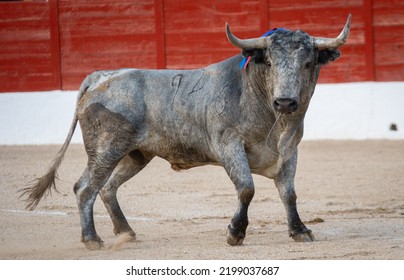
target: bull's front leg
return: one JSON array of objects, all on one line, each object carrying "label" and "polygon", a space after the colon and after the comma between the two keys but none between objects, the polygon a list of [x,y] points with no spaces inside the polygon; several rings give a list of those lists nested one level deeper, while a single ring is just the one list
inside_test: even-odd
[{"label": "bull's front leg", "polygon": [[232,246],[241,245],[246,235],[246,231],[248,224],[248,208],[255,192],[253,180],[245,151],[243,145],[234,145],[223,149],[222,160],[223,165],[226,171],[236,188],[238,196],[238,207],[232,219],[227,231],[227,243]]},{"label": "bull's front leg", "polygon": [[294,179],[296,171],[297,159],[297,149],[291,157],[287,162],[285,162],[278,175],[274,180],[276,186],[279,192],[282,201],[286,210],[289,231],[289,235],[297,242],[306,242],[315,241],[314,236],[311,231],[305,226],[301,220],[297,211],[296,201],[297,197],[294,188]]}]

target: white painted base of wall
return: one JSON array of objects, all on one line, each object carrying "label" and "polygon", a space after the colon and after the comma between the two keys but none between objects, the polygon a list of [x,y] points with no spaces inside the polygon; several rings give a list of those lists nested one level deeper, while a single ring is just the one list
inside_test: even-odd
[{"label": "white painted base of wall", "polygon": [[[404,139],[404,82],[368,82],[364,83],[326,84],[318,84],[305,119],[305,135],[303,139]],[[397,128],[396,132],[390,129],[390,125],[395,125]]]},{"label": "white painted base of wall", "polygon": [[[305,119],[305,134],[303,139],[308,140],[331,139],[404,139],[404,82],[367,82],[363,83],[327,84],[318,84]],[[0,145],[41,144],[60,144],[64,142],[70,126],[74,111],[77,91],[52,91],[48,92],[8,93],[0,94]],[[80,127],[78,125],[72,143],[82,143]],[[393,125],[398,130],[390,130]]]},{"label": "white painted base of wall", "polygon": [[[41,144],[59,144],[64,142],[70,127],[76,104],[76,99],[77,91],[52,91],[48,92],[9,93],[0,94],[0,145]],[[80,127],[78,124],[71,143],[82,143],[82,137]]]}]

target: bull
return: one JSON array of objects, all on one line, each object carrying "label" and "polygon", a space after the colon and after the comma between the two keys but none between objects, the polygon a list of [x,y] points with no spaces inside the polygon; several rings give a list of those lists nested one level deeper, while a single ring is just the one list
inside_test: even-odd
[{"label": "bull", "polygon": [[[125,234],[135,241],[135,233],[128,223],[121,209],[116,196],[119,186],[137,174],[156,156],[166,159],[176,171],[209,164],[222,166],[236,187],[238,198],[238,207],[227,230],[227,243],[233,246],[243,244],[248,224],[248,208],[254,196],[254,185],[252,173],[273,179],[286,210],[289,235],[296,241],[314,241],[314,236],[301,220],[297,210],[294,183],[298,152],[297,147],[303,136],[303,121],[316,85],[321,66],[337,59],[340,55],[338,48],[346,42],[350,29],[350,14],[342,31],[336,38],[312,37],[303,31],[277,30],[267,37],[240,39],[233,34],[227,24],[225,31],[230,43],[241,50],[241,54],[202,69],[190,70],[151,70],[125,69],[110,71],[97,71],[87,76],[80,87],[75,111],[70,130],[64,143],[51,164],[48,172],[23,191],[27,201],[27,209],[34,210],[42,197],[55,187],[56,172],[68,147],[78,121],[81,127],[85,149],[88,156],[87,166],[74,186],[80,217],[82,232],[82,241],[88,249],[100,249],[103,244],[95,229],[93,217],[93,204],[99,194],[111,218],[115,234]],[[238,66],[243,57],[248,58],[243,70]]]}]

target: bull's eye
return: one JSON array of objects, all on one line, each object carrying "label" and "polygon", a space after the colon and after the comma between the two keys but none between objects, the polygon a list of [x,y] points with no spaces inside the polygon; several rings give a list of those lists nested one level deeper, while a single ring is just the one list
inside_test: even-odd
[{"label": "bull's eye", "polygon": [[309,69],[311,66],[311,61],[309,61],[305,63],[305,69]]}]

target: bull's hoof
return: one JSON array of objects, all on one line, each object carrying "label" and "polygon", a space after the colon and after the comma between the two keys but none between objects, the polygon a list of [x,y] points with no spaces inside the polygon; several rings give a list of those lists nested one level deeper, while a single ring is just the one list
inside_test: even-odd
[{"label": "bull's hoof", "polygon": [[104,244],[101,238],[100,238],[97,234],[96,239],[97,240],[91,239],[86,240],[82,235],[81,240],[81,242],[84,243],[85,247],[89,250],[99,250],[104,247]]},{"label": "bull's hoof", "polygon": [[132,230],[131,232],[127,232],[119,234],[118,238],[116,239],[114,243],[110,248],[110,249],[114,250],[118,250],[125,246],[128,243],[136,241],[136,235]]},{"label": "bull's hoof", "polygon": [[131,240],[129,241],[136,241],[136,233],[133,231],[128,231],[130,232],[125,232],[120,234],[120,235],[124,235],[129,236],[128,239],[130,236]]},{"label": "bull's hoof", "polygon": [[311,231],[307,231],[309,232],[302,233],[298,233],[291,236],[294,240],[296,242],[310,242],[315,241],[315,238]]},{"label": "bull's hoof", "polygon": [[136,234],[132,229],[120,230],[119,230],[115,228],[114,229],[113,231],[115,235],[119,237],[121,235],[128,235],[133,237],[135,242],[136,238]]},{"label": "bull's hoof", "polygon": [[91,250],[99,250],[104,247],[103,241],[99,240],[101,241],[95,240],[88,240],[83,242],[86,248],[86,249]]},{"label": "bull's hoof", "polygon": [[228,226],[227,235],[227,243],[232,246],[237,246],[242,245],[243,241],[245,237],[245,233],[231,227],[231,225]]}]

